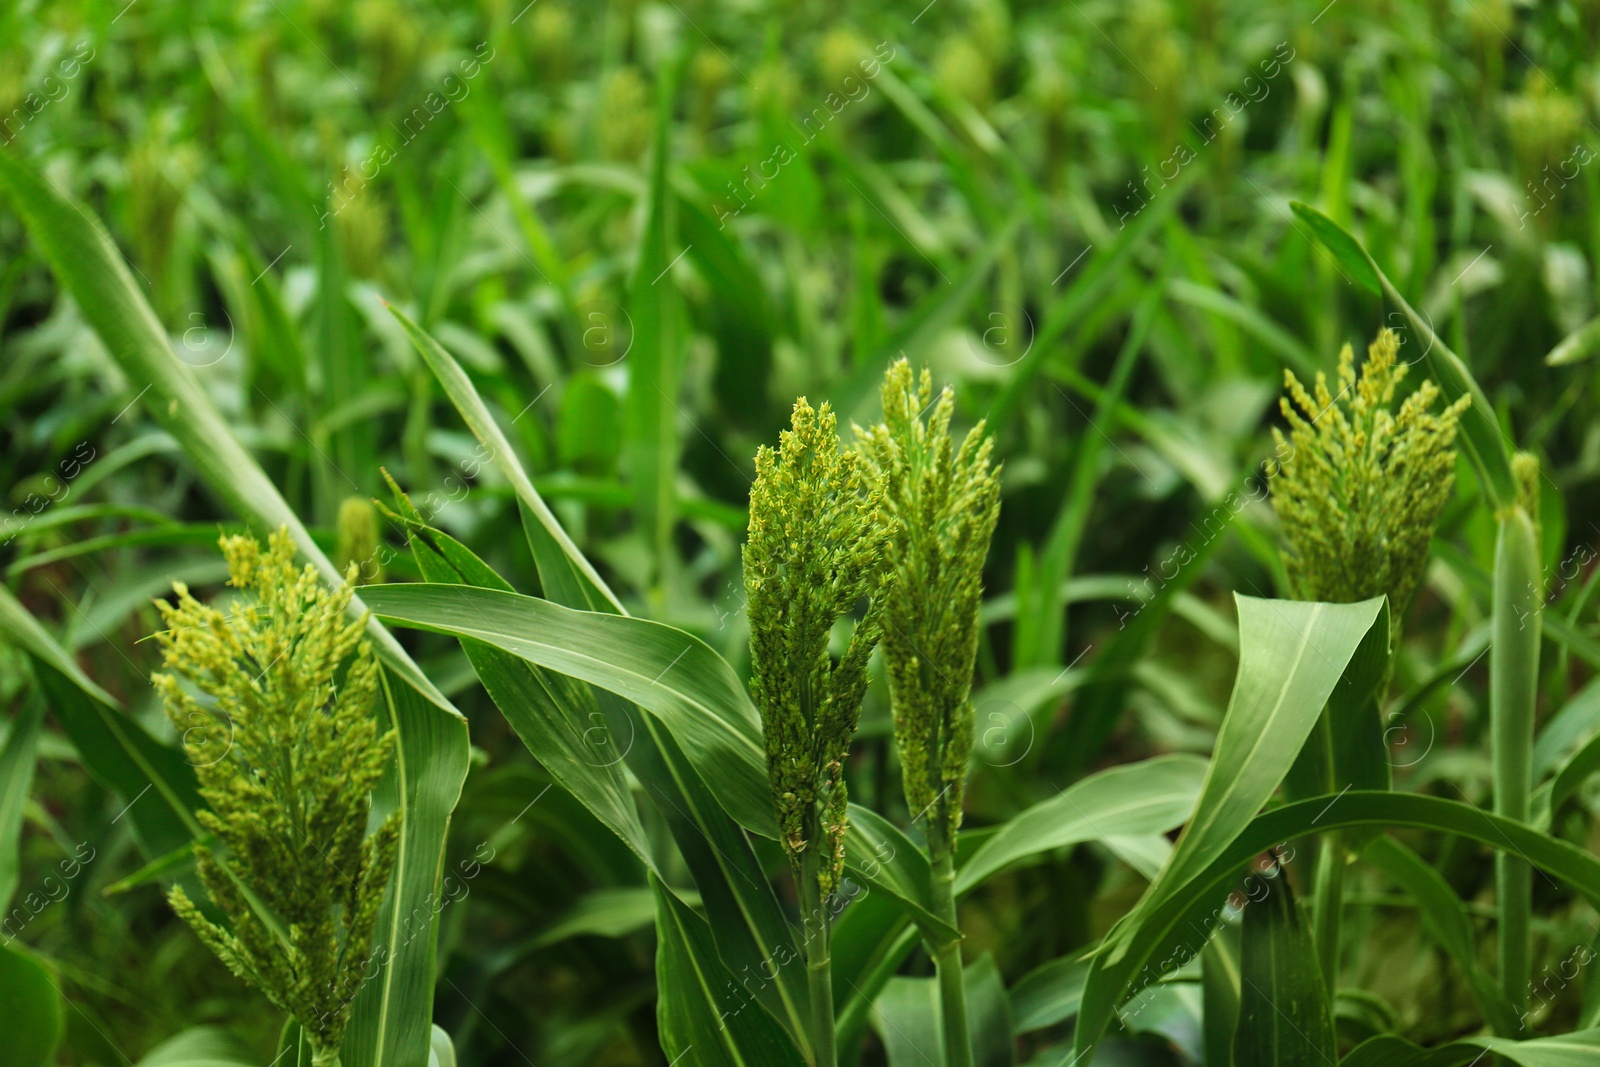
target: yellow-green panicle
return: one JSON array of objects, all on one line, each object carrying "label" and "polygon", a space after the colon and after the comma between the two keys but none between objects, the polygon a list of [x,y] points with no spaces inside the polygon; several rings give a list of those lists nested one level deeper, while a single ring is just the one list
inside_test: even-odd
[{"label": "yellow-green panicle", "polygon": [[1272,500],[1290,546],[1285,565],[1297,596],[1311,601],[1352,602],[1387,593],[1395,623],[1409,604],[1423,576],[1433,529],[1453,487],[1456,452],[1452,449],[1459,417],[1471,400],[1465,395],[1438,413],[1431,411],[1440,394],[1431,381],[1425,381],[1393,411],[1394,395],[1408,368],[1397,362],[1398,336],[1385,328],[1368,349],[1368,358],[1357,378],[1349,345],[1341,351],[1338,368],[1339,394],[1334,396],[1320,373],[1310,394],[1291,372],[1284,373],[1288,395],[1279,402],[1291,429],[1287,444],[1281,432],[1273,430],[1282,460],[1277,469]]},{"label": "yellow-green panicle", "polygon": [[[882,631],[886,527],[880,512],[881,494],[860,454],[840,448],[834,415],[826,403],[816,411],[801,397],[776,450],[763,445],[756,457],[757,478],[751,490],[749,532],[742,558],[751,632],[752,692],[762,720],[775,807],[785,847],[798,875],[806,849],[818,849],[818,883],[824,895],[833,891],[842,868],[847,796],[842,770],[867,685],[867,663]],[[837,665],[829,655],[829,634],[836,622],[852,613],[862,599],[871,601]]]},{"label": "yellow-green panicle", "polygon": [[[248,536],[221,539],[233,585],[242,591],[226,613],[196,600],[179,582],[176,605],[157,602],[168,628],[157,635],[168,672],[152,678],[195,768],[208,809],[196,813],[201,824],[218,837],[222,850],[198,849],[199,877],[229,926],[211,923],[178,886],[169,894],[172,905],[228,967],[301,1022],[320,1064],[334,1063],[369,953],[377,913],[393,863],[400,820],[393,814],[368,836],[369,794],[381,774],[393,741],[392,732],[380,736],[374,716],[379,668],[363,635],[366,619],[347,617],[351,586],[329,590],[311,566],[296,570],[294,542],[281,528],[265,548]],[[277,921],[271,925],[251,904],[252,896]]]},{"label": "yellow-green panicle", "polygon": [[882,389],[884,421],[867,432],[857,431],[883,482],[885,511],[892,525],[888,552],[897,578],[888,595],[883,644],[888,663],[895,731],[907,803],[915,816],[926,817],[929,840],[951,849],[960,825],[964,785],[975,725],[970,693],[978,642],[982,571],[999,512],[999,471],[991,466],[992,439],[980,421],[956,450],[949,430],[955,395],[946,387],[934,401],[931,374],[925,369],[918,381],[903,358],[889,368]]}]

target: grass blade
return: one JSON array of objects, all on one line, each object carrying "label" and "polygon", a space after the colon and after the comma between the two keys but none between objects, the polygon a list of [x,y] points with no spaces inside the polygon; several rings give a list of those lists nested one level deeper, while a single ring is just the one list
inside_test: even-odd
[{"label": "grass blade", "polygon": [[18,944],[0,945],[0,1002],[6,1005],[7,1025],[4,1056],[7,1067],[46,1067],[56,1062],[56,1049],[64,1033],[64,1001],[49,970],[43,962]]},{"label": "grass blade", "polygon": [[605,613],[574,611],[546,600],[497,590],[417,584],[365,587],[369,605],[379,616],[401,624],[483,641],[536,664],[613,692],[654,713],[676,736],[696,768],[728,813],[746,828],[770,837],[776,833],[759,718],[741,683],[726,662],[698,638],[665,624]]},{"label": "grass blade", "polygon": [[1150,912],[1226,849],[1275,791],[1315,725],[1318,716],[1384,606],[1381,597],[1350,605],[1266,600],[1236,595],[1240,621],[1240,660],[1233,692],[1217,741],[1194,818],[1186,826],[1168,866],[1134,911],[1117,925],[1123,937],[1111,936],[1114,958],[1120,955],[1127,940]]},{"label": "grass blade", "polygon": [[1337,1052],[1333,1022],[1312,935],[1297,906],[1289,880],[1279,871],[1265,898],[1245,908],[1240,967],[1241,988],[1238,1023],[1233,1046],[1234,1067],[1276,1067],[1280,1064],[1335,1063]]}]

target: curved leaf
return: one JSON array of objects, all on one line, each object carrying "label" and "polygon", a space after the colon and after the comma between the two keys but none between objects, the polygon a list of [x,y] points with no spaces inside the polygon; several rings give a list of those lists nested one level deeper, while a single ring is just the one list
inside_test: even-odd
[{"label": "curved leaf", "polygon": [[1384,606],[1383,597],[1352,604],[1265,600],[1236,594],[1240,623],[1240,661],[1233,690],[1193,820],[1186,826],[1166,869],[1129,916],[1125,917],[1107,938],[1113,962],[1120,958],[1129,936],[1149,914],[1222,854],[1273,794],[1304,745],[1323,708]]},{"label": "curved leaf", "polygon": [[1423,927],[1463,973],[1484,1017],[1499,1034],[1509,1034],[1517,1028],[1517,1020],[1494,979],[1479,962],[1470,919],[1462,902],[1443,876],[1408,847],[1386,835],[1377,837],[1362,855],[1412,895]]},{"label": "curved leaf", "polygon": [[1355,282],[1375,295],[1381,295],[1380,275],[1370,257],[1354,238],[1323,213],[1301,202],[1291,200],[1290,208],[1347,271]]},{"label": "curved leaf", "polygon": [[[1084,1056],[1097,1045],[1118,1004],[1130,990],[1154,980],[1172,962],[1192,957],[1214,930],[1215,914],[1229,885],[1253,856],[1313,830],[1326,831],[1368,826],[1409,827],[1459,835],[1498,850],[1509,851],[1576,889],[1593,905],[1600,906],[1600,859],[1574,846],[1515,822],[1463,803],[1428,796],[1380,791],[1352,791],[1331,797],[1320,797],[1289,804],[1256,817],[1206,868],[1174,893],[1168,894],[1135,925],[1126,929],[1120,952],[1114,957],[1106,951],[1094,956],[1075,1037],[1076,1055]],[[1191,934],[1198,934],[1200,944],[1189,944]],[[1146,965],[1164,955],[1160,965]]]},{"label": "curved leaf", "polygon": [[[663,1052],[672,1063],[682,1060],[711,1067],[805,1067],[800,1053],[774,1020],[756,1002],[734,993],[739,987],[718,958],[706,923],[652,875],[650,880],[656,892],[658,937],[657,978],[659,988],[672,994],[659,998],[658,1017]],[[805,966],[798,955],[775,961],[778,967]]]},{"label": "curved leaf", "polygon": [[1120,836],[1164,833],[1182,824],[1192,813],[1206,775],[1207,761],[1188,754],[1174,754],[1112,768],[1077,781],[1057,795],[1026,810],[1005,824],[962,865],[957,877],[957,893],[966,894],[1007,865],[1029,856],[1079,842]]},{"label": "curved leaf", "polygon": [[851,804],[846,835],[846,863],[849,870],[865,881],[870,888],[885,893],[899,904],[932,944],[941,945],[960,939],[960,932],[938,917],[933,898],[931,865],[913,841],[881,816],[867,808]]},{"label": "curved leaf", "polygon": [[1368,1039],[1346,1056],[1342,1063],[1346,1067],[1464,1067],[1481,1062],[1487,1050],[1522,1067],[1586,1067],[1600,1061],[1600,1030],[1585,1030],[1558,1037],[1538,1038],[1520,1042],[1498,1038],[1472,1038],[1455,1042],[1437,1049],[1425,1050],[1399,1037],[1384,1035]]},{"label": "curved leaf", "polygon": [[390,622],[482,641],[541,666],[604,688],[652,712],[671,730],[702,777],[731,816],[748,829],[775,838],[776,831],[758,714],[731,668],[714,650],[692,635],[665,624],[601,612],[576,611],[542,599],[499,590],[446,585],[416,584],[363,587],[369,609]]},{"label": "curved leaf", "polygon": [[24,811],[33,779],[37,743],[42,715],[42,702],[35,697],[26,701],[23,708],[13,719],[0,754],[0,913],[7,911],[20,879],[20,841]]}]

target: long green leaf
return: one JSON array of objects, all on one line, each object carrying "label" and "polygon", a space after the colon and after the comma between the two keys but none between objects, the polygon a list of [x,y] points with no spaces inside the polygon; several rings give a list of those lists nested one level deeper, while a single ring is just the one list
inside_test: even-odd
[{"label": "long green leaf", "polygon": [[933,897],[932,869],[924,853],[908,837],[877,813],[857,805],[851,805],[846,837],[846,861],[848,869],[863,880],[871,890],[883,892],[902,906],[930,942],[940,946],[960,939],[960,931],[938,917]]},{"label": "long green leaf", "polygon": [[[462,639],[462,647],[487,692],[527,746],[558,781],[650,867],[655,865],[623,769],[621,755],[605,751],[602,743],[613,734],[589,687],[537,666],[483,642]],[[421,573],[429,583],[456,584],[511,591],[511,587],[476,555],[449,535],[420,523],[417,517],[402,519]]]},{"label": "long green leaf", "polygon": [[1164,833],[1182,824],[1193,812],[1206,775],[1207,763],[1198,757],[1176,753],[1102,771],[1072,784],[1059,794],[1028,809],[1005,824],[963,864],[957,875],[957,894],[967,894],[1004,867],[1029,856],[1079,842],[1125,835]]},{"label": "long green leaf", "polygon": [[[709,1067],[802,1067],[804,1062],[798,1050],[773,1020],[754,1002],[732,992],[740,988],[718,958],[706,922],[694,913],[652,875],[656,893],[659,942],[657,957],[657,978],[659,989],[672,992],[659,1000],[658,1018],[663,1050],[669,1060],[691,1062]],[[797,959],[786,961],[792,967],[801,962]]]},{"label": "long green leaf", "polygon": [[[719,921],[711,930],[724,966],[743,976],[793,948],[793,938],[749,843],[684,751],[654,716],[639,713],[632,704],[601,687],[594,692],[605,722],[600,726],[607,738],[616,738],[629,766],[656,801],[709,906],[722,916],[738,916],[740,921]],[[514,488],[522,509],[523,524],[547,599],[565,607],[615,613],[619,623],[626,619],[626,610],[549,511],[474,386],[450,354],[424,332],[396,313],[470,429]],[[803,1035],[807,998],[803,976],[794,968],[780,968],[777,979],[756,985],[763,1005],[795,1035]],[[769,801],[751,817],[762,824],[772,824]],[[763,763],[761,797],[767,798]]]},{"label": "long green leaf", "polygon": [[0,914],[8,909],[20,879],[20,841],[24,812],[33,778],[37,743],[42,715],[42,702],[36,698],[27,701],[13,720],[0,753]]},{"label": "long green leaf", "polygon": [[1120,956],[1129,936],[1155,909],[1225,850],[1278,788],[1314,726],[1321,711],[1384,606],[1382,597],[1351,604],[1266,600],[1236,595],[1240,625],[1240,661],[1230,702],[1216,742],[1194,818],[1186,827],[1166,869],[1129,916],[1120,922],[1111,942],[1114,960]]},{"label": "long green leaf", "polygon": [[683,359],[679,302],[671,272],[677,259],[687,251],[676,248],[674,209],[677,203],[668,183],[668,159],[671,144],[674,63],[662,63],[657,85],[658,115],[644,228],[627,298],[632,328],[632,346],[628,354],[628,387],[624,405],[623,461],[635,493],[635,513],[653,551],[656,582],[661,582],[672,551],[678,457],[680,449],[677,400]]},{"label": "long green leaf", "polygon": [[1129,991],[1158,977],[1164,966],[1146,967],[1152,960],[1180,961],[1197,952],[1216,929],[1216,916],[1229,886],[1254,856],[1312,831],[1326,832],[1355,827],[1409,827],[1465,837],[1497,850],[1510,851],[1581,893],[1592,905],[1600,906],[1600,859],[1574,846],[1468,804],[1427,796],[1392,792],[1354,791],[1287,804],[1256,817],[1211,863],[1178,891],[1167,895],[1137,926],[1127,930],[1119,955],[1095,954],[1075,1037],[1075,1054],[1085,1056],[1097,1045],[1115,1009]]},{"label": "long green leaf", "polygon": [[[382,684],[396,738],[396,756],[374,792],[372,805],[377,819],[397,810],[404,813],[392,882],[379,914],[373,946],[386,949],[383,968],[358,993],[347,1032],[343,1061],[353,1067],[402,1067],[425,1059],[430,1034],[438,932],[438,891],[443,844],[470,760],[466,745],[459,744],[460,725],[453,717],[443,716],[422,694],[385,669]],[[424,935],[411,935],[419,906],[427,917]]]},{"label": "long green leaf", "polygon": [[[532,541],[545,593],[550,599],[568,606],[622,612],[621,604],[557,520],[516,457],[514,449],[460,364],[430,335],[397,309],[389,307],[477,440],[490,450],[490,460],[509,482],[525,514],[524,525]],[[540,552],[541,543],[555,547],[555,552]]]},{"label": "long green leaf", "polygon": [[4,1005],[6,1019],[4,1038],[0,1042],[0,1064],[4,1067],[46,1067],[56,1062],[56,1049],[64,1031],[64,1001],[47,966],[31,953],[17,945],[0,945],[0,1004]]},{"label": "long green leaf", "polygon": [[1437,1049],[1425,1050],[1400,1037],[1383,1035],[1369,1039],[1351,1052],[1341,1063],[1346,1067],[1465,1067],[1482,1062],[1487,1050],[1522,1067],[1589,1067],[1600,1060],[1600,1030],[1585,1030],[1561,1036],[1518,1041],[1488,1037],[1464,1039]]},{"label": "long green leaf", "polygon": [[1512,1033],[1517,1027],[1516,1017],[1491,976],[1479,962],[1470,920],[1464,905],[1444,877],[1413,851],[1390,836],[1384,835],[1371,842],[1363,856],[1406,890],[1416,903],[1418,916],[1429,935],[1462,971],[1485,1019],[1501,1035]]},{"label": "long green leaf", "polygon": [[532,662],[613,692],[655,714],[673,733],[704,780],[731,816],[748,829],[775,838],[776,832],[758,715],[730,666],[700,639],[665,624],[607,613],[576,611],[542,599],[498,590],[419,584],[366,587],[363,592],[372,611],[391,622],[481,641]]},{"label": "long green leaf", "polygon": [[35,668],[41,689],[56,719],[77,750],[87,770],[97,781],[119,794],[130,822],[147,858],[156,859],[184,847],[204,834],[193,813],[201,805],[195,771],[182,752],[157,743],[137,721],[91,695],[47,662],[36,660]]},{"label": "long green leaf", "polygon": [[1302,918],[1289,881],[1281,874],[1269,884],[1266,897],[1247,906],[1244,917],[1240,969],[1241,987],[1237,1028],[1233,1046],[1233,1067],[1278,1067],[1283,1064],[1312,1065],[1338,1062],[1333,1022],[1311,931]]}]

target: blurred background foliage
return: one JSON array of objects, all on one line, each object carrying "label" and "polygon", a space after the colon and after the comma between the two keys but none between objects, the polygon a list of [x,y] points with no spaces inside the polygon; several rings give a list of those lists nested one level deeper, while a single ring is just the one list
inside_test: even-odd
[{"label": "blurred background foliage", "polygon": [[[512,496],[382,306],[399,305],[461,358],[580,546],[639,610],[696,632],[740,664],[745,636],[737,559],[756,444],[774,439],[797,393],[866,422],[883,367],[901,351],[959,389],[958,422],[988,416],[1005,466],[1002,516],[988,571],[969,828],[1000,821],[1094,768],[1162,751],[1208,752],[1234,670],[1233,592],[1285,595],[1275,522],[1260,490],[1283,371],[1331,370],[1338,347],[1404,321],[1343,276],[1286,208],[1301,198],[1351,226],[1482,381],[1504,424],[1543,459],[1547,581],[1558,613],[1592,642],[1600,425],[1584,339],[1554,368],[1544,355],[1594,316],[1600,291],[1599,4],[1586,0],[1039,3],[961,0],[914,4],[355,0],[14,0],[0,9],[0,141],[105,218],[175,346],[300,513],[332,549],[342,503],[379,493],[386,467],[431,521],[470,543],[502,573],[535,582]],[[213,544],[228,515],[201,486],[7,213],[0,216],[0,451],[6,584],[157,737],[172,737],[150,688],[152,599],[177,579],[214,590],[225,574]],[[449,865],[494,856],[442,916],[438,1015],[466,1063],[656,1064],[652,912],[634,860],[551,783],[486,699],[452,641],[406,638],[472,723],[475,765],[453,827]],[[115,891],[142,864],[114,796],[48,728],[24,837],[24,886],[84,842],[96,851],[65,897],[18,935],[56,960],[70,1001],[65,1062],[121,1064],[194,1022],[225,1023],[270,1050],[278,1021],[174,920],[153,884]],[[1493,527],[1462,476],[1410,620],[1390,711],[1397,772],[1411,788],[1482,803],[1489,784],[1482,660]],[[1099,935],[1144,883],[1097,844],[997,879],[966,907],[969,959],[991,954],[1017,1004],[1030,971]],[[1340,1002],[1342,1028],[1385,1015],[1419,1039],[1451,1036],[1473,1013],[1465,991],[1418,936],[1413,906],[1373,885],[1357,972],[1378,1001]],[[853,796],[903,819],[880,678],[849,768]],[[1143,1017],[1117,1062],[1181,1063],[1197,1056],[1193,1006],[1177,996]],[[1469,902],[1491,896],[1489,858],[1445,840],[1427,855]],[[1546,712],[1599,698],[1581,658],[1562,654],[1545,681]],[[665,250],[643,250],[650,167],[662,148],[669,182]],[[0,692],[17,713],[32,699],[25,663],[0,652]],[[416,577],[394,530],[378,554],[389,578]],[[1557,945],[1576,928],[1545,900],[1535,935]],[[1589,801],[1557,820],[1560,835],[1593,844]],[[1061,1040],[1060,1019],[1040,1018],[1022,1048]],[[1576,992],[1555,999],[1555,1021],[1577,1018]]]}]

